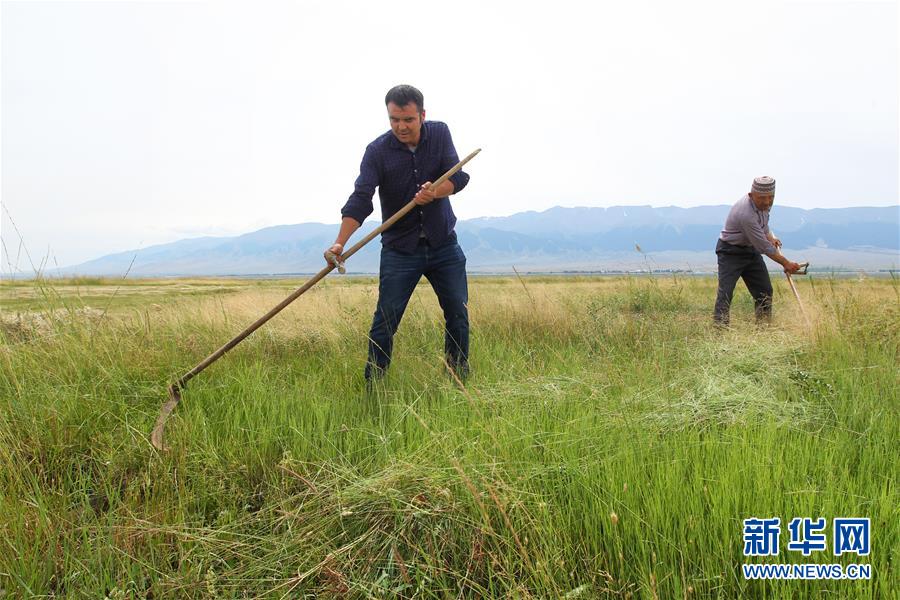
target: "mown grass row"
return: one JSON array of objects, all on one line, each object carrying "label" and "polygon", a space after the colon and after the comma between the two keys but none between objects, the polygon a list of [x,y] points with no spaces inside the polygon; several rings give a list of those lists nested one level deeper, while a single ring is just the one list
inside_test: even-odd
[{"label": "mown grass row", "polygon": [[[331,281],[315,289],[192,382],[168,428],[169,454],[156,454],[147,438],[168,381],[187,370],[284,296],[283,289],[249,286],[241,291],[197,297],[152,294],[101,315],[85,312],[83,296],[58,294],[52,307],[31,306],[46,315],[47,327],[5,326],[0,351],[0,596],[145,597],[648,597],[888,597],[900,580],[898,571],[897,350],[900,328],[897,289],[889,280],[817,280],[802,286],[816,329],[806,330],[782,282],[776,282],[776,322],[758,331],[746,293],[738,294],[732,331],[716,331],[709,322],[715,281],[699,279],[584,278],[537,281],[510,279],[474,280],[471,287],[473,374],[462,390],[443,372],[441,317],[430,289],[418,289],[398,335],[392,372],[377,391],[365,394],[361,371],[375,291],[370,283]],[[872,581],[747,582],[740,573],[743,518],[870,516],[873,538]],[[785,537],[777,562],[854,562],[823,553],[807,558],[785,552]]]}]

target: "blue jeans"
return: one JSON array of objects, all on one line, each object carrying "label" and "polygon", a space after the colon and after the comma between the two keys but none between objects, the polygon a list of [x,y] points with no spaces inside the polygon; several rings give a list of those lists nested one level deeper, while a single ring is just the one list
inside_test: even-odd
[{"label": "blue jeans", "polygon": [[380,374],[389,367],[391,359],[393,337],[397,330],[410,298],[422,275],[428,279],[437,296],[445,317],[445,337],[444,352],[450,367],[464,374],[468,369],[469,335],[467,278],[465,269],[466,258],[458,243],[454,240],[434,249],[423,240],[412,253],[383,246],[381,252],[378,301],[369,335],[368,358],[365,373],[367,379]]}]

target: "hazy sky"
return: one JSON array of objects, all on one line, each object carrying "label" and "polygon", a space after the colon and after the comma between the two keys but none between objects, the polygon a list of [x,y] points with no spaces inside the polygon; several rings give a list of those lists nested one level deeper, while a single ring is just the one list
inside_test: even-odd
[{"label": "hazy sky", "polygon": [[3,270],[20,255],[18,267],[30,270],[9,217],[15,222],[34,261],[63,266],[115,252],[188,237],[244,233],[269,225],[315,221],[337,223],[367,143],[389,128],[382,97],[391,85],[409,82],[424,91],[427,117],[449,123],[459,155],[484,148],[469,168],[471,185],[452,202],[460,219],[566,206],[727,204],[746,191],[754,175],[770,174],[778,180],[776,203],[807,208],[898,204],[898,2],[771,1],[491,2],[327,2],[2,2],[2,43],[2,209]]}]

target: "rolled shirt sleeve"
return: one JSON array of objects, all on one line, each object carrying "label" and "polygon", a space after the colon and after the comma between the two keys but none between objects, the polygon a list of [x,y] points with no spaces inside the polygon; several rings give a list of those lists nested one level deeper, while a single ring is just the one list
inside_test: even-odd
[{"label": "rolled shirt sleeve", "polygon": [[[452,139],[449,129],[445,124],[446,134],[446,142],[442,156],[441,163],[441,169],[444,173],[459,162],[459,157]],[[468,174],[461,170],[448,178],[454,184],[454,194],[459,192],[466,187],[470,178]]]}]

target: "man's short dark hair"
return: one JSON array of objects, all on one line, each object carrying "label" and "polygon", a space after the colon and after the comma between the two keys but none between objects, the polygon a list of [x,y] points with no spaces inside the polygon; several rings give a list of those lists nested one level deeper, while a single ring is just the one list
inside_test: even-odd
[{"label": "man's short dark hair", "polygon": [[416,104],[419,114],[424,110],[424,98],[422,92],[410,85],[402,84],[389,89],[385,97],[385,105],[392,102],[399,107],[403,107],[411,102]]}]

